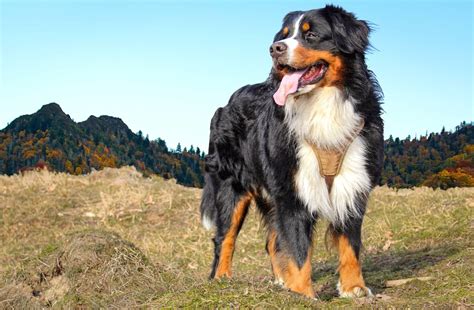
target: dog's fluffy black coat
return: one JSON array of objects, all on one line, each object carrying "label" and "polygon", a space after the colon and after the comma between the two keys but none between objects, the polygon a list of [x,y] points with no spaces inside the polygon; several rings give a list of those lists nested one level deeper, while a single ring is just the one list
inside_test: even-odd
[{"label": "dog's fluffy black coat", "polygon": [[[283,251],[293,259],[300,269],[305,262],[311,243],[313,230],[318,214],[311,214],[296,192],[294,178],[299,164],[297,154],[298,143],[285,122],[285,111],[283,107],[276,105],[272,97],[281,82],[276,69],[274,68],[267,80],[259,84],[244,86],[233,94],[227,106],[218,109],[212,119],[209,147],[209,153],[205,160],[206,166],[205,185],[202,198],[201,213],[204,219],[216,225],[215,246],[215,256],[210,278],[215,277],[222,250],[222,243],[234,223],[232,219],[236,206],[243,196],[250,194],[257,206],[267,227],[277,233],[276,251]],[[383,161],[383,122],[381,118],[381,91],[373,74],[366,66],[364,54],[369,44],[368,40],[369,28],[365,22],[358,20],[351,14],[337,7],[327,6],[323,9],[304,12],[293,12],[284,17],[284,25],[291,23],[297,15],[304,14],[312,23],[317,24],[317,38],[309,42],[301,40],[301,44],[308,48],[326,51],[341,58],[344,64],[341,90],[345,96],[355,99],[354,109],[363,119],[365,124],[361,134],[366,143],[366,167],[372,187],[379,183]],[[360,249],[362,217],[352,217],[343,225],[332,224],[334,233],[346,235],[357,257]],[[360,195],[356,200],[357,208],[364,214],[367,201],[367,195]],[[274,41],[282,40],[283,35],[281,31],[275,36]],[[240,230],[243,220],[234,229]]]}]

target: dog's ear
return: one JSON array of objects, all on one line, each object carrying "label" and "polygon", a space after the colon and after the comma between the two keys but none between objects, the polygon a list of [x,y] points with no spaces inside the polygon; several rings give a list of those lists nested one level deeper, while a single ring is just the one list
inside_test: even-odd
[{"label": "dog's ear", "polygon": [[344,53],[349,54],[356,52],[363,53],[369,45],[369,38],[370,28],[366,22],[362,20],[358,20],[353,14],[346,11],[339,7],[331,5],[327,5],[323,10],[328,21],[331,27],[334,42],[339,50]]}]

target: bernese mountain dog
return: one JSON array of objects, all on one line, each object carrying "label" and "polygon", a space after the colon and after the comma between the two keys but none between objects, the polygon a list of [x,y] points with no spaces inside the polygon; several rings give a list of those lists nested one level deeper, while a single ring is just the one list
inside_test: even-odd
[{"label": "bernese mountain dog", "polygon": [[292,12],[286,15],[270,49],[273,65],[270,75],[263,83],[245,86],[235,92],[226,106],[216,110],[211,122],[208,154],[205,160],[205,183],[201,205],[202,224],[207,228],[216,227],[214,240],[215,252],[210,278],[232,277],[231,263],[237,237],[252,201],[257,207],[268,230],[266,247],[276,282],[290,290],[309,297],[315,296],[311,280],[311,265],[313,230],[318,219],[329,221],[328,235],[339,252],[339,273],[338,292],[341,297],[360,297],[373,295],[363,279],[359,257],[361,246],[361,228],[369,194],[372,188],[379,183],[383,161],[383,147],[382,92],[374,75],[367,67],[365,57],[370,29],[367,23],[339,7],[329,5],[321,9]]}]

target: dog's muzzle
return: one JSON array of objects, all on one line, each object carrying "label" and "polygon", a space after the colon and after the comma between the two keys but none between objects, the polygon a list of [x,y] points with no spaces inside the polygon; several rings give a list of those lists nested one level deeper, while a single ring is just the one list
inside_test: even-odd
[{"label": "dog's muzzle", "polygon": [[274,43],[270,46],[270,54],[272,58],[277,59],[281,57],[286,55],[288,48],[288,46],[283,42],[279,41]]}]

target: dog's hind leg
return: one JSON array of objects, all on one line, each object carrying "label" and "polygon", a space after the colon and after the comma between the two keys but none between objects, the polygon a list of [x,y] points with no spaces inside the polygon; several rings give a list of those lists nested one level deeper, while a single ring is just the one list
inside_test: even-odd
[{"label": "dog's hind leg", "polygon": [[214,261],[210,278],[232,277],[231,265],[237,236],[241,228],[247,213],[250,204],[252,200],[252,195],[244,191],[241,187],[229,180],[222,183],[218,193],[216,203],[217,211],[216,234],[213,240],[215,245]]}]

